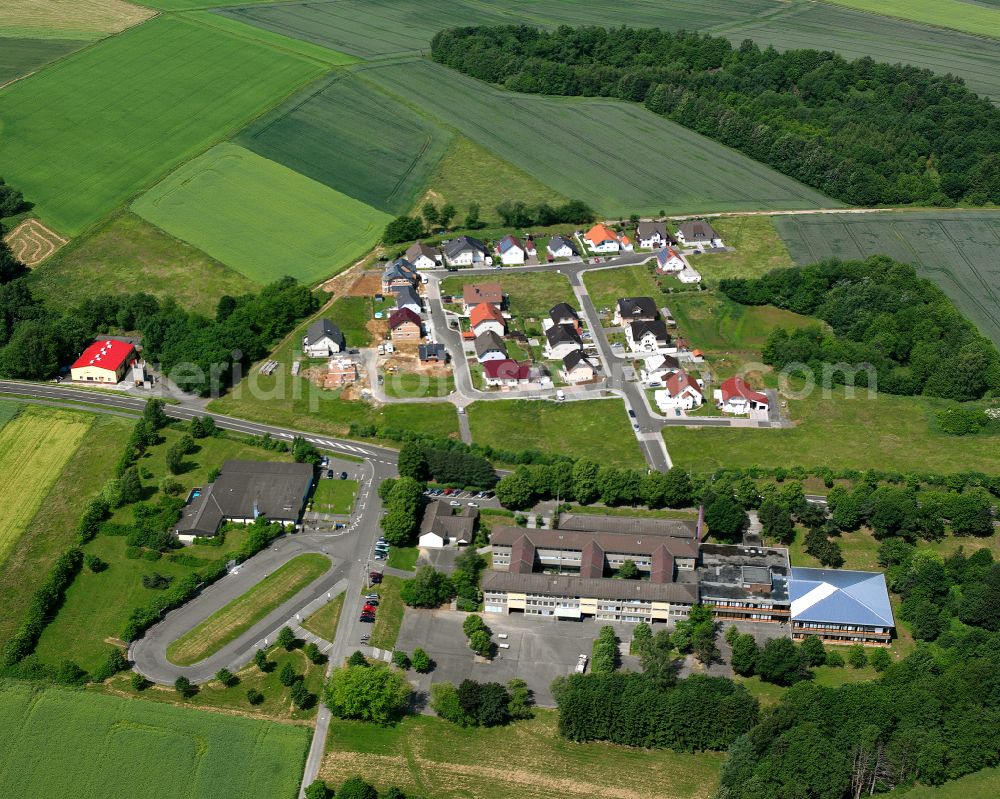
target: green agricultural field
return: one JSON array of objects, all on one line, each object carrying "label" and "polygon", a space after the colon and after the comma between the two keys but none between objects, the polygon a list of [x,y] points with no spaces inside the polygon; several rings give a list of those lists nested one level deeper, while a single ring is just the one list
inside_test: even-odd
[{"label": "green agricultural field", "polygon": [[133,203],[133,211],[172,235],[190,243],[257,282],[265,284],[288,274],[309,283],[332,275],[369,250],[377,242],[390,216],[278,164],[233,144],[223,143],[183,166]]},{"label": "green agricultural field", "polygon": [[11,400],[0,400],[0,427],[6,424],[16,417],[20,412],[23,406],[15,401]]},{"label": "green agricultural field", "polygon": [[65,411],[57,411],[29,406],[0,429],[0,507],[4,508],[4,523],[0,531],[0,564],[9,555],[39,509],[48,492],[88,431],[92,420],[91,415]]},{"label": "green agricultural field", "polygon": [[825,0],[834,4],[845,6],[853,9],[940,27],[950,28],[972,34],[1000,38],[1000,10],[982,6],[960,0]]},{"label": "green agricultural field", "polygon": [[319,73],[323,67],[298,55],[265,46],[248,46],[247,40],[186,20],[164,16],[75,54],[31,77],[0,91],[0,162],[4,163],[4,177],[36,205],[34,212],[64,235],[76,235],[180,163],[198,153]]},{"label": "green agricultural field", "polygon": [[1000,45],[992,39],[866,13],[811,0],[791,0],[774,13],[756,16],[733,24],[716,25],[708,31],[726,37],[736,45],[748,37],[762,46],[771,45],[780,50],[810,48],[836,51],[849,59],[868,56],[880,62],[912,64],[942,74],[952,74],[963,78],[972,90],[1000,102]]},{"label": "green agricultural field", "polygon": [[138,24],[151,16],[152,12],[124,0],[19,0],[0,4],[0,36],[67,39],[95,40]]},{"label": "green agricultural field", "polygon": [[[223,10],[218,13],[284,34],[366,58],[417,54],[428,49],[433,35],[440,29],[460,25],[524,23],[554,28],[561,24],[575,25],[630,25],[647,27],[656,24],[688,29],[754,19],[756,15],[780,7],[776,0],[748,0],[737,7],[726,0],[709,0],[695,4],[679,0],[651,3],[647,0],[617,0],[610,2],[590,0],[377,0],[365,4],[363,11],[348,3],[309,3],[257,4]],[[158,0],[158,7],[189,7],[200,0]],[[237,5],[228,1],[211,5]]]},{"label": "green agricultural field", "polygon": [[464,219],[470,205],[475,202],[481,206],[481,219],[488,224],[497,222],[493,199],[521,200],[531,206],[546,202],[554,206],[565,203],[567,199],[542,183],[531,175],[480,146],[467,137],[456,134],[447,152],[427,184],[429,188],[413,210],[418,213],[424,201],[430,201],[440,206],[451,202],[458,211],[457,220]]},{"label": "green agricultural field", "polygon": [[321,513],[342,514],[350,513],[358,490],[358,484],[357,480],[341,479],[322,479],[317,481],[316,487],[312,499],[312,506],[314,510]]},{"label": "green agricultural field", "polygon": [[1000,434],[955,437],[933,432],[931,426],[932,412],[946,405],[928,398],[876,394],[874,399],[868,399],[865,390],[858,390],[854,399],[845,399],[843,389],[833,390],[831,398],[823,398],[818,388],[810,398],[789,401],[789,410],[796,425],[793,429],[665,428],[664,437],[673,462],[695,472],[710,472],[722,467],[743,468],[755,465],[780,464],[788,468],[826,466],[836,470],[846,468],[864,470],[871,467],[874,452],[880,468],[904,472],[912,470],[945,473],[967,471],[971,466],[986,473],[1000,473]]},{"label": "green agricultural field", "polygon": [[0,37],[0,87],[16,78],[26,75],[55,60],[85,45],[87,41],[68,39],[24,38],[25,39]]},{"label": "green agricultural field", "polygon": [[1000,346],[1000,263],[996,255],[1000,240],[1000,212],[921,211],[852,216],[846,215],[799,216],[776,218],[777,227],[797,264],[811,263],[827,258],[854,259],[883,253],[899,261],[913,263],[922,275],[934,281],[982,332]]},{"label": "green agricultural field", "polygon": [[448,146],[449,132],[354,76],[341,72],[324,78],[308,87],[275,110],[257,120],[236,138],[237,143],[375,208],[394,215],[407,212],[420,195]]},{"label": "green agricultural field", "polygon": [[496,728],[464,728],[431,716],[410,716],[392,727],[333,720],[327,741],[327,753],[319,776],[337,786],[345,779],[361,773],[381,791],[396,785],[408,795],[416,793],[429,799],[449,799],[460,796],[481,799],[590,799],[601,796],[638,797],[645,799],[707,799],[716,788],[723,755],[714,753],[675,753],[668,750],[643,750],[598,743],[575,744],[557,736],[557,711],[536,709],[534,719]]},{"label": "green agricultural field", "polygon": [[0,769],[0,795],[9,797],[68,796],[84,799],[112,796],[135,796],[139,785],[143,799],[210,799],[221,796],[272,798],[295,796],[311,732],[304,727],[119,698],[60,688],[37,688],[11,682],[0,687],[0,745],[5,753]]},{"label": "green agricultural field", "polygon": [[73,241],[31,272],[27,279],[34,293],[55,307],[73,306],[97,295],[142,292],[176,300],[183,308],[214,317],[219,298],[226,294],[236,296],[257,291],[259,286],[244,275],[218,262],[193,246],[175,238],[128,211],[122,211],[104,220],[86,236]]},{"label": "green agricultural field", "polygon": [[603,464],[644,469],[645,463],[621,402],[617,400],[590,400],[559,403],[540,400],[512,400],[508,401],[478,401],[469,406],[467,411],[473,438],[475,442],[509,450],[538,450],[549,453],[591,458]]},{"label": "green agricultural field", "polygon": [[584,200],[602,214],[649,214],[827,207],[837,207],[839,203],[732,150],[652,113],[637,104],[610,100],[532,96],[500,90],[426,60],[365,68],[363,76],[430,113],[565,196]]},{"label": "green agricultural field", "polygon": [[553,305],[564,301],[576,307],[578,304],[571,286],[565,275],[552,272],[525,273],[507,272],[500,270],[496,277],[476,278],[451,277],[441,282],[441,294],[450,294],[461,297],[464,285],[479,282],[499,282],[509,298],[509,308],[513,317],[546,317]]},{"label": "green agricultural field", "polygon": [[216,653],[224,646],[237,638],[318,578],[330,568],[332,562],[321,554],[302,554],[289,561],[255,585],[250,590],[213,614],[169,645],[166,653],[171,662],[184,666],[192,665]]},{"label": "green agricultural field", "polygon": [[128,419],[96,414],[74,453],[59,473],[34,516],[26,526],[15,547],[0,565],[0,640],[5,640],[19,624],[32,597],[33,590],[45,577],[56,558],[73,544],[82,504],[99,492],[105,480],[112,475],[122,442],[127,436],[131,424]]}]

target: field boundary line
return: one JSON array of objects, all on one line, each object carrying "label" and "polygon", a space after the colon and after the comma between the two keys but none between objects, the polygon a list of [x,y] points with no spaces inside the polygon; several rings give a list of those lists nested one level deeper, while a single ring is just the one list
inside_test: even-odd
[{"label": "field boundary line", "polygon": [[816,0],[819,2],[857,13],[880,18],[900,21],[921,27],[932,28],[945,31],[958,33],[982,39],[989,42],[995,42],[1000,40],[1000,35],[993,36],[989,34],[952,27],[943,24],[924,21],[892,14],[865,9],[832,0]]}]

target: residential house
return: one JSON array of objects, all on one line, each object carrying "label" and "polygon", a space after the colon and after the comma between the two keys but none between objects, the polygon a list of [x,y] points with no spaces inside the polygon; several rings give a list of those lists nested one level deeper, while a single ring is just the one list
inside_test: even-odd
[{"label": "residential house", "polygon": [[619,242],[621,251],[628,252],[634,252],[634,245],[632,240],[627,234],[620,236]]},{"label": "residential house", "polygon": [[533,259],[537,259],[537,252],[536,245],[533,239],[526,239],[524,242],[525,256],[527,260]]},{"label": "residential house", "polygon": [[442,259],[442,255],[440,249],[429,246],[420,242],[416,242],[407,249],[405,255],[406,260],[410,262],[418,269],[433,269],[439,266]]},{"label": "residential house", "polygon": [[833,569],[792,567],[789,585],[793,639],[802,639],[809,635],[816,635],[828,643],[841,644],[890,645],[894,626],[894,618],[883,573]]},{"label": "residential house", "polygon": [[695,219],[682,223],[676,234],[678,241],[685,246],[702,247],[724,247],[722,240],[712,226],[705,219]]},{"label": "residential house", "polygon": [[625,331],[626,341],[630,349],[634,352],[645,352],[654,353],[670,345],[670,339],[666,325],[662,320],[641,320],[628,323]]},{"label": "residential house", "polygon": [[338,388],[356,382],[359,378],[359,373],[357,365],[352,359],[344,357],[331,358],[328,364],[327,369],[322,378],[324,388],[331,389]]},{"label": "residential house", "polygon": [[382,277],[382,293],[387,293],[398,287],[416,287],[420,281],[416,266],[405,258],[398,258],[385,268]]},{"label": "residential house", "polygon": [[649,222],[640,222],[636,229],[636,237],[641,248],[648,249],[657,249],[673,243],[673,238],[668,234],[665,222],[651,221]]},{"label": "residential house", "polygon": [[620,326],[633,321],[651,321],[657,318],[657,311],[656,304],[651,297],[632,297],[619,299],[616,305],[613,321],[614,326]]},{"label": "residential house", "polygon": [[726,380],[714,392],[714,397],[717,407],[724,412],[735,414],[747,414],[755,410],[767,411],[769,407],[769,399],[766,394],[751,389],[742,376],[737,375]]},{"label": "residential house", "polygon": [[597,371],[597,364],[581,350],[572,350],[562,360],[563,366],[560,374],[567,383],[579,383],[593,380]]},{"label": "residential house", "polygon": [[570,324],[554,324],[545,331],[546,339],[544,350],[545,358],[552,360],[560,360],[564,358],[571,352],[582,349],[582,339],[576,327]]},{"label": "residential house", "polygon": [[429,343],[419,345],[418,350],[418,356],[420,361],[426,363],[447,363],[448,359],[448,352],[444,344],[438,343]]},{"label": "residential house", "polygon": [[474,307],[484,302],[489,303],[502,310],[505,303],[505,296],[500,283],[495,282],[476,284],[471,284],[463,286],[463,299],[464,313],[469,315]]},{"label": "residential house", "polygon": [[422,324],[420,316],[407,307],[395,309],[389,316],[389,325],[391,338],[394,342],[409,341],[419,341],[422,334]]},{"label": "residential house", "polygon": [[454,509],[443,501],[430,502],[425,510],[421,524],[418,542],[420,548],[442,548],[453,544],[461,546],[472,542],[479,510],[466,506]]},{"label": "residential house", "polygon": [[658,251],[656,259],[657,261],[657,271],[661,273],[676,273],[680,272],[686,268],[687,264],[678,252],[672,247],[668,246]]},{"label": "residential house", "polygon": [[482,334],[475,337],[475,349],[477,360],[481,363],[507,359],[507,350],[502,338],[492,331],[487,331]]},{"label": "residential house", "polygon": [[547,247],[548,254],[553,258],[570,258],[577,257],[578,253],[572,241],[559,235],[552,237],[549,241]]},{"label": "residential house", "polygon": [[562,324],[568,324],[579,328],[579,314],[573,307],[568,304],[563,302],[557,304],[550,309],[549,317],[553,324],[559,325]]},{"label": "residential house", "polygon": [[183,510],[174,530],[181,542],[190,543],[200,538],[214,536],[224,521],[248,524],[263,516],[269,521],[294,526],[299,522],[313,482],[314,467],[307,463],[282,463],[234,460],[225,462],[217,479],[193,494],[190,502]]},{"label": "residential house", "polygon": [[524,245],[519,238],[511,235],[505,235],[497,244],[497,252],[500,256],[502,265],[524,265],[526,254],[526,250]]},{"label": "residential house", "polygon": [[508,359],[488,360],[483,363],[484,381],[487,387],[506,387],[513,388],[530,382],[530,364],[526,362],[521,363]]},{"label": "residential house", "polygon": [[610,253],[614,254],[620,252],[620,246],[617,234],[604,224],[597,224],[592,227],[584,236],[590,250],[595,253]]},{"label": "residential house", "polygon": [[690,265],[686,265],[677,275],[679,281],[686,284],[692,284],[701,282],[702,278],[701,274]]},{"label": "residential house", "polygon": [[396,299],[396,309],[406,308],[419,315],[422,309],[422,305],[420,297],[416,290],[410,286],[403,286],[392,289]]},{"label": "residential house", "polygon": [[327,319],[317,319],[310,324],[302,341],[304,354],[310,357],[328,357],[346,350],[345,338],[339,327]]},{"label": "residential house", "polygon": [[468,266],[484,263],[488,256],[488,251],[484,241],[468,236],[461,236],[444,244],[442,250],[444,260],[447,266],[453,267]]},{"label": "residential house", "polygon": [[640,380],[647,385],[659,385],[664,383],[669,375],[680,368],[680,363],[677,358],[666,354],[657,353],[648,357],[643,360],[643,366],[640,371]]},{"label": "residential house", "polygon": [[499,336],[503,336],[506,331],[506,322],[501,312],[491,303],[483,302],[474,307],[470,314],[470,327],[477,336],[488,330],[493,332]]},{"label": "residential house", "polygon": [[73,381],[115,384],[121,381],[128,370],[139,359],[134,345],[128,342],[112,339],[105,339],[91,343],[71,366],[71,377]]},{"label": "residential house", "polygon": [[667,377],[664,382],[665,388],[654,392],[654,401],[661,412],[681,410],[691,410],[701,406],[704,401],[702,389],[697,380],[690,377],[684,370],[678,370]]}]

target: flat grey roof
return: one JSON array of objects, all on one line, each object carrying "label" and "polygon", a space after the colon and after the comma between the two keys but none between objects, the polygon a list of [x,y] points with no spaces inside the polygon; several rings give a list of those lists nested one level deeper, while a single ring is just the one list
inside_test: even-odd
[{"label": "flat grey roof", "polygon": [[624,516],[574,513],[564,513],[559,516],[559,529],[565,530],[633,534],[651,534],[678,538],[697,539],[697,525],[695,521]]}]

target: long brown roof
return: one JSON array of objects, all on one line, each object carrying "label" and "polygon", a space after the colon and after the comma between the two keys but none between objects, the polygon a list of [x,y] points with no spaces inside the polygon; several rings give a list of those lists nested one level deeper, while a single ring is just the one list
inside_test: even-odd
[{"label": "long brown roof", "polygon": [[599,579],[565,575],[529,574],[488,570],[483,575],[481,588],[485,591],[501,591],[560,596],[568,596],[618,600],[639,600],[694,604],[698,599],[697,585],[690,583],[655,583],[637,580]]},{"label": "long brown roof", "polygon": [[693,521],[674,519],[661,519],[624,516],[566,513],[559,516],[559,528],[562,530],[655,535],[696,540],[697,536],[697,523]]},{"label": "long brown roof", "polygon": [[649,533],[639,534],[583,532],[560,529],[552,530],[502,526],[495,526],[491,533],[491,544],[511,547],[522,537],[526,537],[535,548],[574,549],[585,553],[588,545],[594,543],[604,552],[641,555],[652,555],[659,547],[665,547],[674,557],[695,558],[698,553],[698,546],[696,541]]},{"label": "long brown roof", "polygon": [[463,286],[463,300],[466,305],[473,306],[483,302],[502,305],[503,301],[503,291],[500,282],[489,282],[491,283],[469,284]]}]

